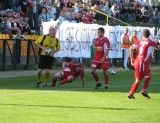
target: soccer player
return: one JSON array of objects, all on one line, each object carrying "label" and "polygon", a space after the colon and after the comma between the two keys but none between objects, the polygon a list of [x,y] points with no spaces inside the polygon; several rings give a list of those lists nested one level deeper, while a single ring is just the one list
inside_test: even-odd
[{"label": "soccer player", "polygon": [[94,80],[95,78],[96,84],[95,89],[98,89],[98,87],[101,87],[101,84],[97,73],[96,72],[97,69],[103,69],[104,78],[105,84],[105,89],[108,89],[108,78],[107,69],[109,68],[109,64],[108,53],[111,48],[110,47],[110,43],[108,39],[109,38],[104,37],[105,30],[103,30],[105,29],[101,27],[99,28],[98,29],[98,36],[95,40],[95,52],[93,60],[91,66],[91,75],[92,73]]},{"label": "soccer player", "polygon": [[128,32],[128,28],[124,28],[124,33],[121,37],[121,42],[122,46],[121,44],[122,52],[122,67],[124,70],[128,70],[128,66],[127,66],[129,55],[129,49],[131,45],[131,43],[129,39]]},{"label": "soccer player", "polygon": [[[54,54],[60,50],[60,45],[59,40],[58,42],[55,36],[56,32],[55,28],[51,27],[49,30],[49,35],[46,35],[46,37],[42,36],[36,40],[35,44],[41,49],[39,60],[37,74],[37,80],[38,78],[36,85],[36,87],[40,87],[38,86],[40,85],[42,81],[41,82],[42,70],[45,69],[46,69],[45,79],[44,80],[44,84],[43,86],[44,88],[47,87],[47,83],[49,78],[50,72],[50,71],[52,68],[54,61]],[[48,49],[51,49],[52,51],[53,52],[49,55],[46,55],[45,51]]]},{"label": "soccer player", "polygon": [[49,86],[56,86],[57,79],[59,79],[62,81],[58,84],[58,88],[59,87],[64,84],[69,83],[70,83],[80,76],[82,80],[83,89],[85,87],[85,83],[84,68],[84,64],[82,63],[74,64],[76,63],[63,62],[62,66],[63,70],[55,74],[52,79],[52,84]]},{"label": "soccer player", "polygon": [[[144,29],[143,32],[143,37],[142,39],[131,46],[129,51],[130,53],[131,64],[134,66],[135,70],[135,79],[136,79],[134,83],[133,83],[128,95],[128,98],[131,99],[135,99],[134,94],[138,88],[142,80],[144,79],[144,83],[143,88],[140,93],[145,97],[149,99],[151,97],[147,94],[147,90],[152,76],[151,71],[149,67],[149,63],[151,58],[151,54],[152,54],[154,48],[160,50],[160,48],[157,43],[156,43],[150,39],[149,40],[150,32],[148,29]],[[138,49],[137,50],[136,58],[134,60],[134,56],[133,53],[134,49]]]}]

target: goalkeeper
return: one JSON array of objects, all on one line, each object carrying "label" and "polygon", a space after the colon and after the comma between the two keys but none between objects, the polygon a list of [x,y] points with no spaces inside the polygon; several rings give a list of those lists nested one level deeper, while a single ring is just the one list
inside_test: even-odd
[{"label": "goalkeeper", "polygon": [[[51,68],[52,68],[54,61],[54,54],[60,50],[60,44],[58,40],[55,36],[56,32],[55,28],[51,27],[50,27],[49,31],[49,35],[44,35],[37,39],[35,43],[39,48],[39,56],[40,54],[39,60],[37,73],[37,77],[38,81],[37,79],[36,87],[38,88],[42,82],[41,78],[42,74],[42,70],[45,69],[46,69],[45,77],[44,80],[44,84],[43,86],[44,88],[47,87],[47,83],[49,78]],[[49,49],[50,49],[53,51],[49,54],[45,52]]]}]

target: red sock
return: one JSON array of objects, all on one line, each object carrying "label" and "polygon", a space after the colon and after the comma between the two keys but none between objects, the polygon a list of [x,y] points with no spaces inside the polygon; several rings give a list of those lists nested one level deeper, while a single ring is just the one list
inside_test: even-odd
[{"label": "red sock", "polygon": [[146,91],[147,90],[150,83],[151,77],[147,77],[144,82],[143,89],[142,91]]},{"label": "red sock", "polygon": [[105,85],[108,86],[108,75],[107,73],[104,77]]},{"label": "red sock", "polygon": [[68,80],[68,78],[64,79],[59,83],[61,84],[70,83],[71,81],[72,80]]},{"label": "red sock", "polygon": [[139,86],[139,84],[135,82],[132,84],[132,85],[131,89],[129,93],[132,95],[135,93]]},{"label": "red sock", "polygon": [[92,73],[93,76],[96,82],[99,82],[99,79],[97,73]]},{"label": "red sock", "polygon": [[55,85],[57,80],[58,79],[54,77],[52,80],[52,84]]}]

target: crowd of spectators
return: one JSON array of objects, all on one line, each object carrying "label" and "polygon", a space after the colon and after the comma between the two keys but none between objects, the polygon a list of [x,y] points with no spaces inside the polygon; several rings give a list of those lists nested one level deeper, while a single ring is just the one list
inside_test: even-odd
[{"label": "crowd of spectators", "polygon": [[74,23],[79,23],[81,22],[87,24],[97,23],[100,24],[106,24],[106,18],[105,16],[95,12],[92,9],[98,10],[109,15],[110,16],[114,17],[128,23],[133,22],[142,22],[146,23],[150,21],[155,24],[159,24],[160,22],[160,1],[152,0],[0,0],[0,33],[11,34],[16,34],[17,30],[21,30],[22,34],[31,34],[33,29],[34,30],[40,30],[40,28],[43,22],[47,22],[52,20],[56,20],[60,18],[66,21],[68,21]]}]

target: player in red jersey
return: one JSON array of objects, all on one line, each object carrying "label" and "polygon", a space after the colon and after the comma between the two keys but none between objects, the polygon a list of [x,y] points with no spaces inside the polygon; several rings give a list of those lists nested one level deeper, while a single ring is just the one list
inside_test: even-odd
[{"label": "player in red jersey", "polygon": [[56,84],[57,79],[59,79],[62,81],[58,84],[58,88],[59,87],[64,84],[66,83],[70,83],[74,80],[80,76],[82,80],[83,87],[85,87],[85,83],[84,68],[84,64],[82,63],[77,64],[65,62],[63,62],[62,66],[63,70],[57,73],[53,76],[52,83],[50,86],[55,86]]},{"label": "player in red jersey", "polygon": [[107,69],[109,68],[109,64],[108,53],[111,48],[110,47],[110,43],[108,39],[109,38],[104,37],[105,30],[103,29],[105,28],[100,27],[102,28],[98,28],[98,36],[95,40],[95,52],[91,66],[91,73],[93,76],[96,82],[96,84],[95,89],[99,89],[97,88],[101,86],[101,84],[99,80],[98,76],[96,72],[97,69],[103,69],[104,78],[105,84],[105,89],[108,89],[108,78]]},{"label": "player in red jersey", "polygon": [[[142,80],[144,79],[144,83],[143,88],[140,93],[145,97],[149,99],[150,97],[147,93],[147,91],[152,75],[151,71],[149,67],[149,63],[151,58],[151,55],[153,51],[153,49],[157,49],[160,50],[160,48],[158,44],[150,39],[149,40],[150,32],[148,29],[144,29],[143,32],[143,38],[139,41],[134,44],[130,47],[130,54],[131,64],[134,66],[135,70],[135,79],[136,79],[132,86],[130,91],[128,95],[128,98],[131,99],[135,99],[134,96],[134,94],[138,88]],[[137,49],[137,52],[135,60],[134,57],[133,53],[135,49]]]}]

